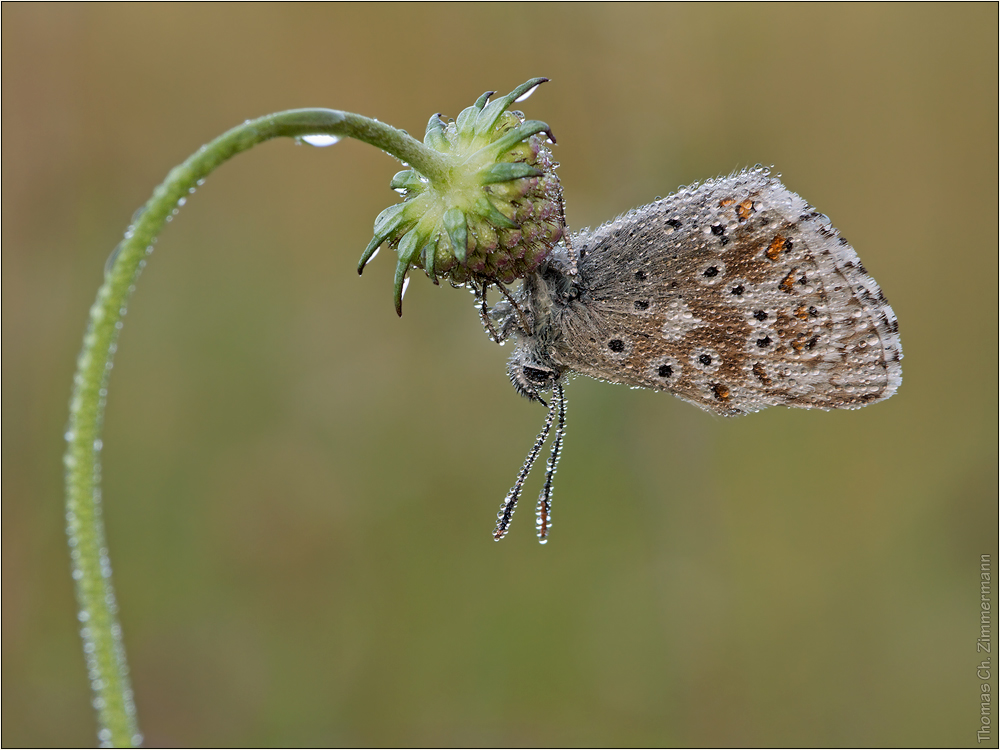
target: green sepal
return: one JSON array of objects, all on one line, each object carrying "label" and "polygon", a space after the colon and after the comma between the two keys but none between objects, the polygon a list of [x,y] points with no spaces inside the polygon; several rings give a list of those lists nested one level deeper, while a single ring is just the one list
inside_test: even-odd
[{"label": "green sepal", "polygon": [[539,132],[545,132],[553,144],[555,140],[547,124],[541,121],[528,120],[508,132],[500,138],[484,148],[483,151],[489,151],[499,156],[507,152],[518,143]]},{"label": "green sepal", "polygon": [[394,304],[398,316],[402,315],[402,287],[408,270],[419,249],[420,232],[416,229],[412,229],[403,236],[398,247],[399,259],[396,268],[394,283]]},{"label": "green sepal", "polygon": [[399,203],[391,206],[386,209],[379,214],[375,221],[373,230],[376,237],[381,237],[381,242],[397,229],[403,221],[406,203]]},{"label": "green sepal", "polygon": [[443,216],[443,223],[452,246],[452,252],[457,260],[461,263],[465,263],[467,251],[467,224],[464,212],[460,209],[456,208],[452,208],[445,212]]},{"label": "green sepal", "polygon": [[432,240],[425,244],[421,252],[421,261],[425,271],[429,276],[434,284],[439,285],[435,271],[436,243]]},{"label": "green sepal", "polygon": [[456,126],[458,133],[468,139],[472,134],[467,132],[468,124],[475,119],[480,111],[474,106],[462,110],[456,119]]},{"label": "green sepal", "polygon": [[409,230],[400,240],[398,247],[398,253],[399,261],[403,263],[410,264],[417,253],[419,249],[420,231],[416,228]]},{"label": "green sepal", "polygon": [[513,222],[501,212],[497,208],[487,197],[483,196],[476,201],[476,208],[479,213],[490,221],[497,228],[515,229],[519,226]]},{"label": "green sepal", "polygon": [[401,203],[389,207],[380,213],[375,222],[373,239],[369,243],[362,255],[358,265],[358,274],[362,274],[365,267],[380,245],[387,240],[403,222],[405,203]]},{"label": "green sepal", "polygon": [[425,132],[424,143],[438,151],[443,152],[448,150],[450,146],[444,134],[445,124],[441,118],[441,114],[437,113],[430,118]]},{"label": "green sepal", "polygon": [[358,266],[358,274],[362,275],[363,271],[367,264],[384,240],[385,239],[379,236],[375,236],[369,243],[359,261]]},{"label": "green sepal", "polygon": [[482,94],[476,101],[473,106],[478,110],[482,110],[489,100],[496,92],[494,91],[487,91]]},{"label": "green sepal", "polygon": [[402,289],[406,276],[409,265],[400,260],[397,264],[395,273],[394,284],[394,303],[397,316],[401,317],[402,313]]},{"label": "green sepal", "polygon": [[493,184],[528,177],[541,177],[545,172],[522,162],[499,162],[480,172],[481,184]]}]

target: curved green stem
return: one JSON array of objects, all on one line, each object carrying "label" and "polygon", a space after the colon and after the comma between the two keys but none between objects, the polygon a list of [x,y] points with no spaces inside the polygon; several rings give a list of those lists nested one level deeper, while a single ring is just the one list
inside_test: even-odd
[{"label": "curved green stem", "polygon": [[92,308],[74,379],[65,455],[67,527],[81,626],[81,636],[99,724],[98,738],[102,746],[132,746],[141,743],[113,589],[101,514],[100,468],[101,433],[108,379],[127,302],[159,232],[177,209],[211,171],[231,157],[271,138],[319,135],[351,137],[379,147],[433,179],[446,179],[448,164],[442,156],[400,130],[355,114],[325,109],[302,109],[278,113],[245,122],[204,146],[168,174],[166,180],[158,186],[114,253]]}]

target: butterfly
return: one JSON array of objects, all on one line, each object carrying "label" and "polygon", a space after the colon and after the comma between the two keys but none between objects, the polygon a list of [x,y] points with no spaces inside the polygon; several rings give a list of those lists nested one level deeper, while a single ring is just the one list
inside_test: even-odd
[{"label": "butterfly", "polygon": [[[582,230],[557,246],[547,262],[490,311],[498,338],[516,341],[506,370],[517,393],[548,406],[546,421],[500,509],[494,540],[506,535],[524,483],[554,425],[556,429],[538,502],[536,527],[540,542],[546,543],[551,525],[552,484],[565,437],[566,413],[564,381],[574,373],[613,383],[666,391],[717,415],[738,416],[774,405],[823,409],[856,409],[888,398],[900,387],[902,354],[897,319],[880,288],[827,218],[786,187],[765,168],[758,167],[683,188],[668,197],[629,212],[593,230]],[[548,405],[540,394],[552,391]]]}]

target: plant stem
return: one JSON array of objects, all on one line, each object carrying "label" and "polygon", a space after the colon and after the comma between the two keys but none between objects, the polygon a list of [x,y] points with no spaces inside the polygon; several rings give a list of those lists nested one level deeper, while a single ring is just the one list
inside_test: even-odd
[{"label": "plant stem", "polygon": [[449,166],[446,159],[400,130],[356,114],[324,109],[301,109],[278,113],[245,122],[206,145],[173,170],[155,190],[112,257],[90,313],[73,384],[65,459],[66,479],[67,531],[78,602],[84,653],[98,717],[98,738],[102,746],[134,746],[141,742],[112,584],[110,564],[101,515],[100,465],[101,435],[108,380],[127,302],[159,232],[181,203],[211,171],[233,156],[271,138],[322,135],[354,138],[378,147],[405,162],[436,182],[446,178]]}]

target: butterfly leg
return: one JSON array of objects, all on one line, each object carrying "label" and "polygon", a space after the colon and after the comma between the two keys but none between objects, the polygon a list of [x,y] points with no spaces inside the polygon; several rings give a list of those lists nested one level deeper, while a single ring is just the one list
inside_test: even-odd
[{"label": "butterfly leg", "polygon": [[529,322],[524,312],[518,303],[502,283],[496,282],[495,285],[511,306],[517,316],[519,326],[525,335],[531,336],[533,327]]},{"label": "butterfly leg", "polygon": [[[546,420],[513,485],[502,504],[501,508],[497,515],[498,522],[493,534],[494,541],[498,541],[506,535],[524,484],[549,434],[559,407],[560,398],[553,398],[550,403]],[[561,396],[561,387],[559,392]]]},{"label": "butterfly leg", "polygon": [[493,323],[487,303],[487,291],[490,282],[484,281],[481,289],[476,289],[475,294],[480,304],[480,313],[481,319],[488,336],[494,343],[501,343],[501,337]]},{"label": "butterfly leg", "polygon": [[554,439],[547,465],[545,482],[538,498],[536,528],[540,544],[546,544],[551,524],[551,500],[554,476],[561,455],[566,424],[566,401],[563,390],[562,385],[556,384],[553,390],[553,405],[558,407],[558,421]]}]

